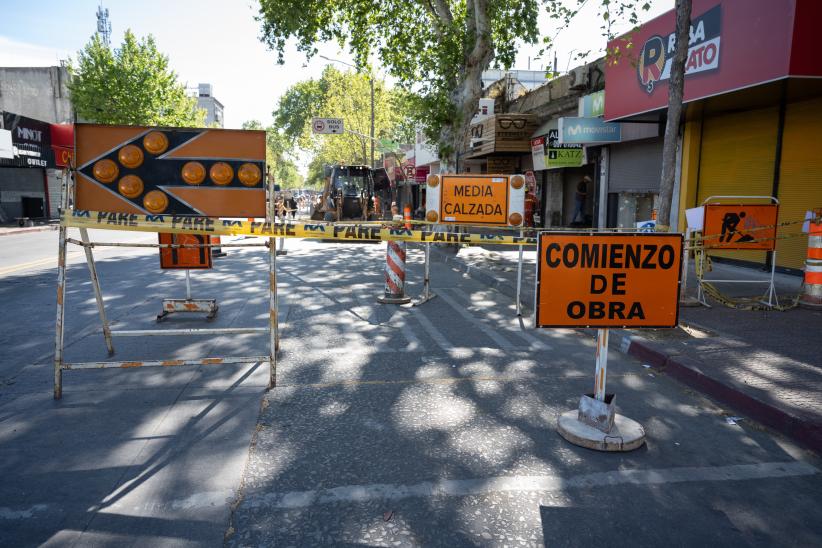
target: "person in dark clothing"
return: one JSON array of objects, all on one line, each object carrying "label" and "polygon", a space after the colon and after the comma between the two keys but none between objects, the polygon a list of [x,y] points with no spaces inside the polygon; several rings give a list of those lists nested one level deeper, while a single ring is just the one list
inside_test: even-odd
[{"label": "person in dark clothing", "polygon": [[585,223],[585,208],[588,195],[588,186],[592,181],[589,176],[584,176],[578,184],[575,193],[575,203],[576,205],[572,223]]}]

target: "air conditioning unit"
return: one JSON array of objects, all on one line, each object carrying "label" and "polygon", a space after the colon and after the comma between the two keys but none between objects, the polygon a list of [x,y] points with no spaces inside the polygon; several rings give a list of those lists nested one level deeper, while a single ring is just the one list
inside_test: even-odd
[{"label": "air conditioning unit", "polygon": [[570,89],[577,90],[587,89],[589,85],[589,73],[586,67],[578,67],[569,71],[570,77]]}]

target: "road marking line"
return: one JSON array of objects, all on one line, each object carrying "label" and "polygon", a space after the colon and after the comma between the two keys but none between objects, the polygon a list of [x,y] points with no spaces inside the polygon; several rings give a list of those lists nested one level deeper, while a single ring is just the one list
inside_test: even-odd
[{"label": "road marking line", "polygon": [[[551,346],[546,344],[535,336],[521,329],[513,329],[514,334],[530,342],[530,348],[534,350],[552,350]],[[459,288],[452,288],[453,291],[461,295],[467,302],[473,302],[470,296]]]},{"label": "road marking line", "polygon": [[629,484],[638,485],[651,485],[708,481],[738,481],[815,475],[820,471],[811,465],[800,461],[709,467],[688,467],[636,470],[622,470],[578,475],[565,478],[558,476],[502,476],[486,478],[424,482],[412,485],[388,484],[350,485],[333,488],[247,496],[243,503],[253,506],[264,505],[275,508],[303,508],[321,504],[344,503],[359,503],[374,500],[397,500],[416,497],[467,496],[509,492],[552,492],[573,489],[591,489]]},{"label": "road marking line", "polygon": [[439,296],[465,319],[477,327],[487,336],[503,349],[510,349],[516,347],[511,342],[482,321],[478,319],[452,298],[445,293],[451,289],[443,289],[438,292]]},{"label": "road marking line", "polygon": [[[53,257],[49,257],[15,265],[10,266],[8,267],[0,268],[0,276],[27,269],[39,266],[50,265],[56,268],[58,259],[56,255]],[[66,255],[75,255],[80,252],[74,251]]]},{"label": "road marking line", "polygon": [[421,307],[413,307],[412,310],[415,316],[422,326],[425,331],[443,351],[449,351],[454,349],[454,347],[433,324],[427,317]]}]

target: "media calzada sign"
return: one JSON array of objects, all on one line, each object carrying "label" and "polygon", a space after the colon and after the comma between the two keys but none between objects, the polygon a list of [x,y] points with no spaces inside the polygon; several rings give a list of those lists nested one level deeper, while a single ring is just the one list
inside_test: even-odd
[{"label": "media calzada sign", "polygon": [[558,233],[544,232],[539,235],[536,298],[536,327],[657,328],[674,328],[678,323],[679,294],[683,238],[681,234],[650,233]]}]

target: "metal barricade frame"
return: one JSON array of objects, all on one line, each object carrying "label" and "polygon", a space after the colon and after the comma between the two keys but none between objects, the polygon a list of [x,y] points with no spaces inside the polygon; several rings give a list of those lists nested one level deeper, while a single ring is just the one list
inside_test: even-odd
[{"label": "metal barricade frame", "polygon": [[[61,400],[63,389],[63,372],[69,370],[149,367],[172,367],[190,365],[208,365],[269,362],[268,390],[276,386],[277,353],[279,349],[278,304],[276,266],[276,239],[272,235],[266,243],[178,245],[176,247],[211,247],[218,245],[225,247],[268,247],[269,261],[269,315],[267,327],[184,329],[112,330],[106,315],[104,299],[100,285],[92,250],[94,246],[145,247],[165,247],[177,244],[163,244],[95,243],[90,240],[87,228],[78,228],[82,240],[78,241],[68,237],[68,225],[61,221],[58,234],[58,270],[54,368],[54,399]],[[65,325],[67,273],[67,247],[69,243],[83,247],[91,279],[106,346],[110,356],[114,354],[113,336],[152,336],[217,335],[255,333],[269,333],[269,355],[216,357],[187,359],[110,361],[94,362],[66,362],[64,357],[65,349]],[[61,213],[70,211],[74,187],[70,172],[67,168],[63,173],[61,185]],[[274,183],[273,179],[268,182],[269,197],[266,222],[273,223],[275,218]]]}]

